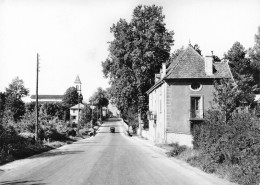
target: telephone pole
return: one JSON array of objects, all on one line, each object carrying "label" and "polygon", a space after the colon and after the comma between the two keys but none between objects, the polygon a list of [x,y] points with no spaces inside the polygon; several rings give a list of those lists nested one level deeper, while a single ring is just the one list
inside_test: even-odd
[{"label": "telephone pole", "polygon": [[36,109],[35,107],[36,111],[36,116],[35,131],[35,141],[39,140],[38,139],[38,81],[39,65],[39,55],[37,52],[37,62],[36,77]]}]

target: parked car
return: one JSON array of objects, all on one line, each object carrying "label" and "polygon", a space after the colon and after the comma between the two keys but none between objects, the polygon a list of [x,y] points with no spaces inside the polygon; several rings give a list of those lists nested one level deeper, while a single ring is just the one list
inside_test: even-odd
[{"label": "parked car", "polygon": [[115,127],[110,127],[110,131],[111,133],[115,133]]}]

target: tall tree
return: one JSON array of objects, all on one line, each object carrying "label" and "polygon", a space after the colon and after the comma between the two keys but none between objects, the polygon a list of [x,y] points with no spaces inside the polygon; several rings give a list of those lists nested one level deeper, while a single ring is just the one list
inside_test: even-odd
[{"label": "tall tree", "polygon": [[21,119],[25,112],[25,105],[21,98],[26,96],[29,94],[29,90],[26,88],[25,88],[23,80],[18,77],[15,77],[6,89],[6,93],[5,111],[6,115],[10,116],[15,121],[17,121]]},{"label": "tall tree", "polygon": [[68,108],[75,105],[76,104],[78,104],[78,100],[79,96],[76,88],[74,87],[69,87],[64,94],[63,98],[62,99],[62,103]]},{"label": "tall tree", "polygon": [[249,56],[251,60],[251,64],[253,68],[254,75],[254,79],[257,83],[258,85],[258,89],[260,85],[260,25],[258,28],[258,32],[255,36],[255,43],[253,47],[249,49]]},{"label": "tall tree", "polygon": [[100,115],[102,115],[102,107],[107,107],[109,103],[108,97],[108,93],[105,89],[104,91],[100,86],[95,93],[90,97],[90,102],[96,105],[100,111]]},{"label": "tall tree", "polygon": [[5,93],[0,92],[0,125],[2,120],[4,114],[5,104]]},{"label": "tall tree", "polygon": [[[111,31],[114,35],[114,40],[110,43],[109,50],[110,54],[106,61],[102,63],[104,76],[109,78],[111,86],[110,92],[113,100],[121,111],[126,112],[132,106],[137,107],[139,101],[138,96],[143,95],[154,83],[154,74],[159,72],[162,63],[167,61],[170,56],[170,46],[173,45],[173,31],[168,31],[165,26],[164,19],[165,17],[162,13],[162,8],[154,5],[150,6],[145,6],[139,5],[134,10],[132,20],[128,23],[126,20],[122,19],[111,27]],[[147,97],[142,106],[145,110],[148,101]],[[132,110],[136,110],[136,108],[131,108]]]},{"label": "tall tree", "polygon": [[254,80],[253,76],[252,67],[250,61],[250,59],[246,57],[247,50],[246,52],[245,48],[238,42],[235,42],[227,54],[224,55],[225,59],[229,60],[229,64],[235,81],[238,86],[238,88],[241,92],[240,95],[240,99],[241,103],[243,101],[247,103],[252,104],[254,103],[254,97],[255,97],[254,93],[258,90],[256,81]]},{"label": "tall tree", "polygon": [[62,103],[64,107],[65,105],[65,111],[64,111],[65,113],[64,120],[70,120],[70,113],[69,108],[77,104],[78,104],[79,99],[79,95],[76,88],[74,87],[69,87],[64,94],[63,98],[62,99]]}]

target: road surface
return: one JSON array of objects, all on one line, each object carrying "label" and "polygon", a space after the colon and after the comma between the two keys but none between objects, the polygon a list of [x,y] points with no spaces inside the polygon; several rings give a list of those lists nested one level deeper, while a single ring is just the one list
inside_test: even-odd
[{"label": "road surface", "polygon": [[[0,167],[0,185],[45,185],[49,184],[60,185],[137,185],[220,185],[232,184],[214,176],[204,173],[199,170],[189,166],[183,162],[166,157],[164,153],[151,145],[145,144],[137,138],[133,138],[126,136],[123,132],[125,128],[121,121],[110,120],[102,125],[99,129],[96,136],[68,145],[62,147],[58,149],[26,159],[13,162]],[[110,133],[110,126],[116,127],[116,133]]]}]

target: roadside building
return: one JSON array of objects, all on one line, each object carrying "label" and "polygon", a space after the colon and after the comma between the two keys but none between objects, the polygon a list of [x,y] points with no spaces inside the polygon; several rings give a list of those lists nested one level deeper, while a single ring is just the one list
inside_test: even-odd
[{"label": "roadside building", "polygon": [[70,110],[70,122],[73,123],[77,124],[79,120],[79,118],[81,114],[83,109],[84,109],[85,105],[81,103],[77,104],[71,107]]},{"label": "roadside building", "polygon": [[157,143],[169,143],[176,142],[183,145],[192,146],[192,138],[191,133],[192,123],[196,123],[203,120],[205,111],[211,107],[211,103],[213,99],[214,83],[214,79],[228,78],[232,78],[232,76],[228,63],[223,61],[221,62],[213,62],[213,57],[209,56],[203,57],[196,52],[191,46],[188,46],[177,58],[172,61],[167,69],[164,63],[160,73],[155,75],[155,85],[150,88],[147,92],[149,96],[149,130],[146,134],[147,137]]},{"label": "roadside building", "polygon": [[[58,102],[62,102],[63,95],[38,95],[38,102],[41,103],[51,103]],[[36,102],[36,95],[31,95],[31,102]]]}]

